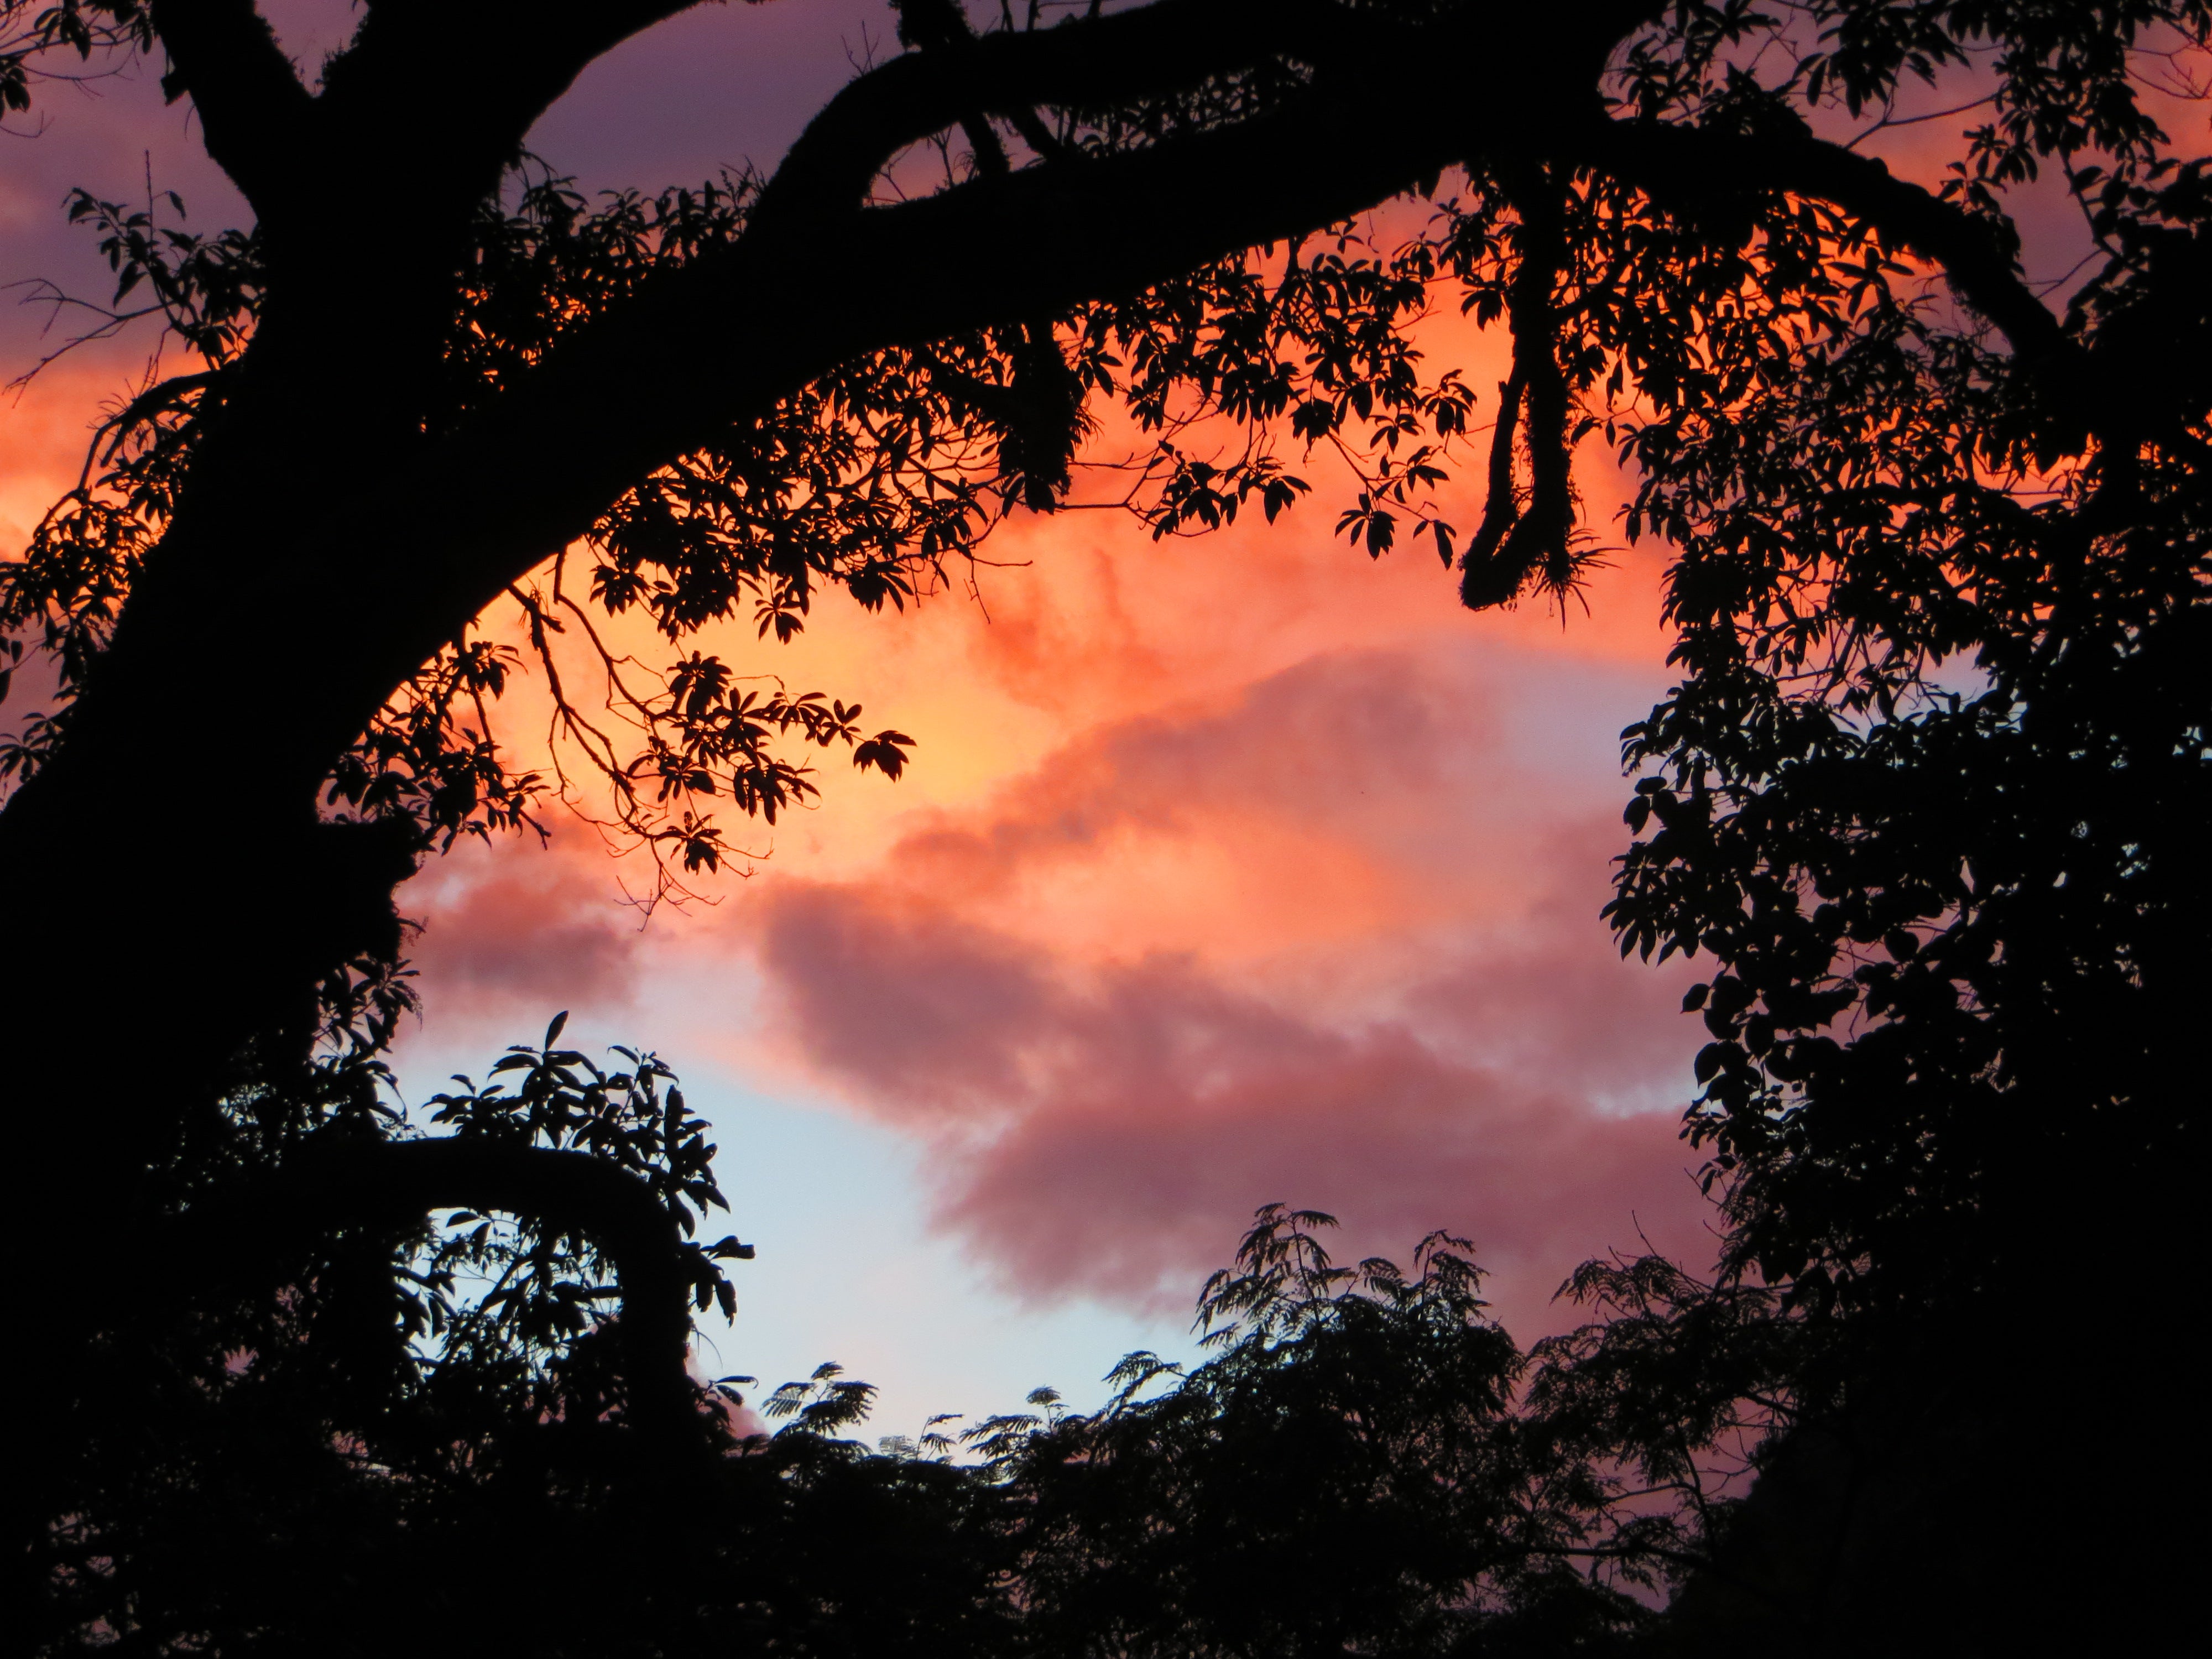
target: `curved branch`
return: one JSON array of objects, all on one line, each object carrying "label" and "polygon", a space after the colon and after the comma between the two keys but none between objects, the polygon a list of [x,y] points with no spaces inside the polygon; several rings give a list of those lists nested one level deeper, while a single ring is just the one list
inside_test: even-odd
[{"label": "curved branch", "polygon": [[614,1260],[623,1298],[616,1333],[627,1352],[631,1415],[648,1437],[666,1440],[696,1432],[699,1422],[688,1369],[692,1279],[677,1223],[647,1185],[618,1166],[585,1152],[526,1146],[474,1135],[391,1141],[323,1137],[254,1186],[186,1212],[178,1227],[195,1245],[221,1250],[228,1260],[264,1253],[270,1228],[287,1238],[349,1225],[399,1235],[439,1208],[465,1208],[522,1216],[555,1231],[588,1235]]},{"label": "curved branch", "polygon": [[[899,16],[898,33],[901,41],[912,47],[939,50],[972,43],[976,36],[957,0],[892,0]],[[987,116],[978,109],[962,112],[958,122],[969,142],[976,167],[982,171],[1003,173],[1009,169],[1008,157]]]},{"label": "curved branch", "polygon": [[1724,215],[1739,220],[1744,197],[1783,192],[1827,201],[1887,234],[1941,267],[1960,300],[2003,332],[2016,355],[2025,359],[2053,358],[2077,351],[2058,319],[2024,281],[2010,245],[1998,227],[1911,182],[1893,177],[1883,161],[1815,138],[1742,137],[1650,121],[1595,123],[1577,137],[1580,158],[1644,191],[1662,209],[1697,222]]},{"label": "curved branch", "polygon": [[[1214,260],[1368,210],[1470,155],[1539,146],[1583,113],[1606,40],[1565,52],[1555,20],[1489,17],[1483,34],[1458,15],[1431,27],[1363,35],[1317,66],[1308,86],[1263,115],[1109,156],[1049,161],[895,206],[848,210],[891,137],[1010,98],[1080,101],[1170,78],[1154,58],[1182,37],[1161,30],[1160,18],[1249,18],[1275,8],[1172,0],[1099,23],[1126,23],[1146,52],[1076,52],[1091,26],[981,40],[970,46],[903,58],[859,86],[915,89],[909,120],[875,122],[870,143],[848,143],[863,104],[841,100],[794,151],[740,243],[655,280],[566,343],[498,405],[447,439],[414,498],[439,505],[415,520],[441,527],[386,564],[397,616],[378,686],[397,683],[522,573],[578,536],[636,478],[701,446],[839,364],[894,343],[912,343],[1141,289]],[[1469,55],[1516,66],[1478,100],[1466,94]],[[1021,64],[1036,71],[999,81],[975,70],[983,63]],[[1282,15],[1334,19],[1342,8],[1293,2]],[[1208,49],[1255,51],[1245,33],[1223,28]],[[1252,25],[1263,42],[1296,41],[1297,31]]]},{"label": "curved branch", "polygon": [[[1418,30],[1350,10],[1337,0],[1158,0],[1133,10],[1043,30],[957,39],[946,31],[928,33],[926,50],[903,55],[856,79],[829,103],[796,142],[763,192],[755,223],[769,229],[787,220],[817,220],[856,210],[881,168],[900,150],[978,112],[1015,114],[1044,105],[1094,107],[1183,89],[1277,57],[1310,64],[1401,53],[1443,28]],[[1476,44],[1462,24],[1454,33]]]},{"label": "curved branch", "polygon": [[[488,409],[392,467],[380,507],[337,527],[326,565],[348,569],[343,624],[302,642],[278,744],[313,779],[355,740],[388,696],[513,581],[579,537],[640,477],[718,439],[841,364],[872,353],[1125,294],[1370,209],[1473,155],[1543,153],[1598,113],[1597,77],[1616,39],[1650,9],[1651,0],[1620,0],[1568,17],[1455,4],[1423,24],[1389,22],[1336,0],[1158,0],[1124,14],[903,58],[859,82],[809,129],[735,245],[653,278],[567,340]],[[1018,102],[1091,107],[1295,50],[1316,59],[1306,82],[1261,113],[1110,155],[1066,155],[890,207],[853,206],[884,149],[908,131]],[[119,706],[143,707],[133,689],[174,678],[167,644],[138,645],[144,629],[119,629],[102,674]],[[356,266],[343,238],[326,249],[339,283]]]}]

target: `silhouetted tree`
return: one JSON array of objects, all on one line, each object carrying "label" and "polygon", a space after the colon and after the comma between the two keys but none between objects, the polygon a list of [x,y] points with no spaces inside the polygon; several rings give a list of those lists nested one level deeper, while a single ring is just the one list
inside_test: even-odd
[{"label": "silhouetted tree", "polygon": [[1316,1234],[1331,1217],[1262,1209],[1236,1263],[1208,1282],[1198,1309],[1211,1358],[1187,1373],[1146,1352],[1128,1356],[1110,1376],[1119,1390],[1095,1416],[1062,1415],[1047,1390],[1047,1415],[991,1419],[967,1434],[1011,1500],[1024,1638],[1041,1651],[1074,1656],[1542,1653],[1619,1644],[1648,1621],[1649,1608],[1582,1565],[1597,1554],[1622,1486],[1520,1410],[1526,1359],[1507,1333],[1486,1318],[1468,1241],[1438,1234],[1421,1243],[1409,1278],[1382,1258],[1336,1267]]},{"label": "silhouetted tree", "polygon": [[[1,757],[13,949],[0,954],[23,1323],[55,1363],[16,1367],[21,1603],[51,1610],[33,1641],[283,1646],[308,1583],[360,1583],[353,1542],[377,1534],[385,1607],[424,1594],[458,1632],[494,1627],[486,1586],[575,1547],[623,1591],[571,1620],[534,1607],[539,1646],[648,1649],[804,1627],[831,1646],[902,1616],[809,1555],[766,1624],[714,1625],[677,1579],[724,1546],[690,1537],[656,1576],[649,1526],[765,1465],[720,1457],[682,1362],[686,1308],[720,1284],[687,1225],[714,1197],[703,1149],[648,1062],[599,1079],[561,1051],[520,1058],[537,1094],[447,1102],[452,1135],[410,1137],[377,1108],[375,1057],[404,998],[391,890],[431,849],[523,823],[565,783],[509,769],[492,718],[515,661],[476,629],[495,601],[520,606],[545,675],[607,615],[641,612],[670,643],[648,670],[598,651],[604,689],[556,692],[564,747],[676,883],[724,856],[714,802],[769,814],[815,786],[787,743],[835,747],[896,776],[908,741],[832,697],[763,693],[688,639],[740,611],[787,639],[825,584],[880,608],[943,578],[999,518],[1066,498],[1092,407],[1117,400],[1156,443],[1118,476],[1160,534],[1285,508],[1308,490],[1288,452],[1340,455],[1356,479],[1337,527],[1373,555],[1426,537],[1477,606],[1569,592],[1597,546],[1574,493],[1572,447],[1601,428],[1638,469],[1629,532],[1667,536],[1683,684],[1629,739],[1641,781],[1615,918],[1629,948],[1712,953],[1697,1115],[1732,1228],[1721,1281],[1697,1286],[1650,1262],[1592,1269],[1584,1289],[1621,1309],[1531,1382],[1586,1460],[1638,1463],[1691,1498],[1723,1425],[1751,1435],[1764,1492],[1589,1546],[1723,1571],[1725,1516],[1839,1515],[1872,1490],[1930,1547],[1964,1535],[1925,1482],[1830,1473],[1836,1445],[1892,1472],[1938,1443],[1981,1445],[1943,1480],[2045,1479],[2021,1437],[2099,1375],[2087,1344],[2051,1360],[2045,1298],[2083,1302],[2169,1247],[2197,1159],[2185,1038],[2206,911],[2188,839],[2203,817],[2204,188],[2139,100],[2138,79],[2206,34],[2195,0],[1826,0],[1498,9],[1463,0],[1165,0],[1126,8],[1032,6],[981,34],[945,0],[901,5],[902,52],[831,100],[772,173],[592,207],[519,155],[529,125],[594,58],[683,3],[373,5],[311,91],[246,0],[0,7],[0,100],[21,108],[58,54],[155,50],[257,223],[212,237],[82,195],[118,279],[198,360],[130,399],[0,593],[15,644],[52,657],[59,698]],[[1510,327],[1514,364],[1492,410],[1483,517],[1462,538],[1433,497],[1477,410],[1456,374],[1427,374],[1410,331],[1437,292]],[[1942,192],[1902,182],[1854,146],[1910,82],[1948,76],[1984,103]],[[2086,212],[2096,268],[2058,313],[2020,274],[2006,190],[2049,170]],[[1792,1628],[1882,1618],[1877,1558],[1791,1546],[1826,1576]],[[2130,1194],[2104,1249],[2052,1245],[2051,1218],[2087,1170]],[[885,1527],[947,1537],[971,1488],[921,1471],[886,1488]],[[1139,1491],[1236,1493],[1169,1436]],[[2067,1500],[2172,1522],[2137,1485],[2067,1475]],[[1348,219],[1401,196],[1426,199],[1419,231],[1375,246]],[[508,1218],[478,1243],[436,1244],[422,1218],[447,1206]],[[513,1269],[488,1311],[464,1312],[441,1274]],[[994,1566],[970,1552],[937,1608],[965,1620]],[[471,1583],[439,1577],[465,1537],[513,1552]],[[1506,1571],[1474,1544],[1419,1582]],[[1229,1422],[1249,1397],[1234,1366],[1206,1374]],[[317,1636],[373,1648],[398,1627],[363,1620]],[[1388,1595],[1332,1628],[1398,1628]],[[2181,1379],[2152,1363],[2137,1386],[2165,1410]],[[212,1515],[256,1540],[216,1559]],[[1596,1386],[1618,1360],[1633,1422]]]},{"label": "silhouetted tree", "polygon": [[[1706,1092],[1688,1121],[1729,1219],[1723,1284],[1765,1287],[1790,1322],[1789,1432],[1774,1437],[1755,1540],[1729,1547],[1736,1572],[1791,1526],[1789,1595],[1760,1614],[1807,1650],[1861,1651],[1910,1626],[1930,1650],[2010,1639],[2148,1644],[2174,1612],[2139,1540],[2194,1537],[2192,1504],[2157,1468],[2108,1446],[2062,1466],[2045,1451],[2055,1423],[2118,1384],[2143,1422],[2185,1422],[2196,1385],[2179,1352],[2154,1340],[2120,1358],[2091,1329],[2147,1334],[2170,1326],[2172,1284],[2148,1264],[2182,1259],[2203,1172],[2203,1086],[2195,1054],[2212,894],[2195,842],[2212,814],[2205,424],[2208,196],[2201,163],[2178,161],[2140,111],[2115,95],[2066,119],[2003,105],[1966,164],[1959,197],[1984,208],[2048,145],[2095,238],[2094,264],[2057,319],[2026,319],[2004,356],[1885,283],[1854,291],[1851,319],[1741,382],[1739,395],[1643,424],[1626,443],[1642,480],[1630,518],[1680,550],[1668,590],[1682,683],[1626,737],[1626,758],[1645,773],[1627,817],[1637,831],[1610,913],[1626,949],[1709,952],[1717,970],[1690,995],[1712,1038],[1696,1061]],[[2072,1515],[2130,1516],[2129,1529],[2017,1530],[1990,1521],[2054,1505]],[[2045,84],[2094,82],[2094,53],[2033,40]],[[2124,30],[2104,37],[2106,73],[2124,64]],[[1772,1651],[1776,1631],[1745,1628],[1739,1645]]]}]

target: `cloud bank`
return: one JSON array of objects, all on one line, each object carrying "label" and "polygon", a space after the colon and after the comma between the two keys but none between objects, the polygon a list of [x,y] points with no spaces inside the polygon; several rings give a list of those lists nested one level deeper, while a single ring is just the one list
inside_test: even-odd
[{"label": "cloud bank", "polygon": [[1182,1304],[1255,1206],[1279,1198],[1338,1212],[1347,1250],[1397,1249],[1437,1225],[1475,1239],[1503,1309],[1522,1328],[1560,1322],[1544,1300],[1576,1260],[1644,1231],[1668,1247],[1698,1251],[1702,1212],[1676,1131],[1691,1036],[1678,1012],[1683,975],[1618,961],[1598,920],[1620,799],[1564,753],[1617,714],[1621,678],[1463,642],[1312,658],[1214,702],[1097,727],[975,808],[924,815],[864,878],[828,883],[777,871],[748,897],[744,928],[766,988],[763,1041],[855,1107],[927,1141],[939,1183],[939,1213],[1012,1289],[1038,1298],[1083,1294],[1162,1309]]}]

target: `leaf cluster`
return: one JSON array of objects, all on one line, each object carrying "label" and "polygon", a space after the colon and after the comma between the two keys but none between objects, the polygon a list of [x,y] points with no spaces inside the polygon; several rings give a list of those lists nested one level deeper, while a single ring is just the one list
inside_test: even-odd
[{"label": "leaf cluster", "polygon": [[1438,1233],[1421,1243],[1410,1276],[1382,1259],[1336,1267],[1316,1233],[1329,1217],[1272,1206],[1261,1210],[1232,1268],[1214,1275],[1199,1302],[1199,1320],[1213,1357],[1188,1371],[1145,1353],[1130,1355],[1110,1376],[1118,1391],[1100,1413],[994,1419],[967,1436],[1019,1507],[1018,1584],[1030,1639],[1045,1650],[1073,1654],[1457,1653],[1547,1650],[1529,1635],[1603,1644],[1638,1626],[1642,1608],[1574,1567],[1572,1556],[1598,1529],[1606,1483],[1535,1430],[1517,1408],[1525,1359],[1507,1334],[1486,1318],[1467,1242]]},{"label": "leaf cluster", "polygon": [[[43,83],[82,78],[88,64],[117,53],[149,50],[155,40],[149,9],[137,0],[0,0],[0,116],[26,112],[33,106],[34,89]],[[58,70],[51,66],[57,60],[69,66]]]},{"label": "leaf cluster", "polygon": [[[542,824],[543,800],[558,793],[657,860],[656,896],[729,856],[715,803],[769,821],[817,793],[812,768],[778,745],[847,746],[856,766],[897,777],[913,739],[858,726],[859,705],[764,681],[714,649],[641,659],[611,630],[635,615],[672,647],[734,621],[788,642],[824,588],[843,589],[866,609],[902,609],[941,589],[1009,513],[1060,507],[1087,471],[1109,481],[1103,504],[1137,513],[1158,536],[1228,525],[1255,496],[1271,521],[1311,487],[1279,457],[1272,434],[1286,418],[1294,441],[1326,447],[1352,469],[1359,497],[1340,527],[1379,556],[1407,508],[1449,557],[1452,532],[1425,500],[1444,478],[1444,453],[1468,428],[1474,398],[1455,374],[1428,384],[1407,331],[1424,308],[1434,258],[1419,244],[1385,258],[1345,226],[1318,252],[1225,261],[1123,300],[844,364],[742,428],[642,480],[609,507],[581,545],[508,594],[514,623],[483,617],[403,685],[331,775],[328,804],[352,815],[411,824],[422,846]],[[169,521],[194,448],[211,426],[263,301],[258,243],[238,234],[210,240],[88,197],[79,202],[118,274],[117,305],[143,289],[158,296],[143,313],[109,308],[102,327],[153,312],[204,366],[153,383],[108,422],[81,483],[0,579],[9,628],[40,627],[59,663],[63,709],[89,672],[144,558]],[[431,427],[464,424],[611,306],[743,237],[760,186],[743,176],[653,198],[618,192],[593,207],[559,179],[535,177],[480,215]],[[545,769],[513,766],[495,714],[514,675],[539,673],[552,696]],[[1095,399],[1117,399],[1150,448],[1121,460],[1077,460]],[[51,750],[64,716],[37,714],[0,763],[20,780]]]},{"label": "leaf cluster", "polygon": [[[705,1211],[728,1207],[711,1170],[715,1151],[706,1121],[690,1110],[667,1066],[653,1056],[617,1048],[623,1068],[607,1072],[578,1050],[556,1048],[566,1015],[551,1023],[540,1048],[514,1047],[495,1064],[481,1088],[466,1078],[425,1103],[429,1121],[459,1137],[586,1152],[632,1175],[654,1194],[689,1242]],[[419,1291],[408,1296],[404,1328],[431,1344],[424,1362],[434,1374],[459,1360],[477,1374],[503,1369],[536,1377],[565,1343],[596,1327],[615,1291],[611,1264],[599,1242],[582,1228],[556,1229],[529,1218],[509,1224],[462,1210],[447,1214],[435,1241],[408,1273]],[[695,1308],[733,1313],[736,1296],[719,1262],[751,1257],[751,1249],[729,1236],[711,1247],[687,1242],[684,1248]]]}]

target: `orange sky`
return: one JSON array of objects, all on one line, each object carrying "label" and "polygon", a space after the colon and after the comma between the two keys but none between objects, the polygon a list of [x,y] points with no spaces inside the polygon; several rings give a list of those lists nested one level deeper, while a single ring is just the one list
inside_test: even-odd
[{"label": "orange sky", "polygon": [[[714,1339],[731,1367],[793,1375],[827,1356],[890,1385],[885,1427],[934,1407],[1000,1409],[1039,1380],[1082,1391],[1130,1344],[1176,1341],[1191,1297],[1258,1204],[1279,1198],[1342,1214],[1347,1251],[1405,1251],[1434,1225],[1470,1233],[1495,1269],[1498,1307],[1524,1334],[1561,1319],[1546,1298],[1575,1261],[1645,1229],[1695,1253],[1703,1215],[1674,1130],[1696,1031],[1675,1010],[1684,975],[1620,965],[1596,914],[1622,832],[1615,734],[1664,688],[1655,549],[1621,553],[1592,586],[1589,613],[1469,616],[1425,547],[1371,562],[1329,534],[1343,482],[1316,459],[1314,496],[1282,522],[1162,544],[1110,512],[1016,520],[992,541],[979,604],[956,591],[905,616],[868,617],[832,595],[794,647],[708,641],[798,687],[830,690],[920,739],[912,769],[896,786],[831,762],[818,807],[786,819],[754,874],[641,931],[594,836],[566,823],[549,852],[520,841],[465,852],[428,871],[402,897],[417,917],[426,1018],[399,1053],[415,1098],[570,1007],[580,1037],[653,1045],[684,1072],[720,1128],[738,1231],[765,1246],[744,1282],[738,1329]],[[55,370],[10,412],[0,520],[12,544],[75,467],[85,422],[137,365],[110,350]],[[1426,331],[1431,351],[1487,389],[1502,373],[1501,347],[1449,315]],[[147,88],[119,88],[169,179],[194,163]],[[700,170],[674,154],[625,168],[645,183]],[[202,178],[186,191],[204,223],[220,219],[221,189]],[[1583,480],[1602,526],[1612,479],[1601,463]],[[727,42],[766,13],[728,12],[714,26]],[[83,254],[63,233],[37,270]]]},{"label": "orange sky", "polygon": [[[1328,534],[1336,503],[1319,467],[1316,498],[1279,523],[1162,544],[1115,514],[1018,519],[990,542],[980,603],[955,591],[906,616],[868,617],[834,597],[793,647],[752,645],[744,629],[709,643],[798,687],[830,689],[919,738],[913,769],[896,785],[830,765],[820,804],[753,840],[773,854],[705,906],[635,928],[595,841],[573,833],[551,854],[466,859],[418,883],[428,1044],[445,1054],[571,1001],[635,1012],[656,1046],[843,1114],[916,1146],[930,1215],[1002,1291],[1037,1304],[1073,1294],[1160,1313],[1182,1307],[1255,1205],[1279,1198],[1340,1212],[1352,1249],[1404,1249],[1432,1225],[1471,1233],[1498,1270],[1498,1297],[1526,1329],[1559,1320],[1544,1299],[1577,1259],[1646,1230],[1694,1252],[1703,1213],[1674,1133],[1695,1029],[1676,1012],[1685,975],[1620,964],[1597,915],[1622,831],[1616,733],[1664,688],[1656,549],[1619,550],[1580,609],[1470,616],[1425,549],[1371,561]],[[1474,339],[1454,320],[1446,343],[1481,384],[1496,380],[1499,342]],[[1603,524],[1617,481],[1596,453],[1583,484]]]},{"label": "orange sky", "polygon": [[[1699,1030],[1675,1010],[1688,972],[1620,963],[1597,915],[1623,830],[1616,734],[1665,688],[1656,549],[1621,550],[1590,586],[1589,612],[1468,615],[1425,548],[1371,562],[1328,535],[1341,489],[1316,465],[1315,495],[1283,522],[1162,545],[1110,513],[1017,520],[991,542],[980,605],[954,592],[905,616],[868,617],[833,595],[793,648],[714,642],[794,686],[834,691],[920,739],[910,773],[896,785],[830,763],[819,805],[781,824],[755,873],[641,931],[594,837],[565,824],[550,852],[520,841],[456,854],[411,885],[428,1014],[400,1053],[416,1097],[568,1006],[582,1037],[648,1042],[683,1070],[720,1129],[738,1231],[765,1243],[720,1357],[776,1381],[829,1356],[893,1387],[881,1427],[910,1428],[928,1408],[1003,1409],[1036,1381],[1082,1389],[1133,1340],[1173,1341],[1191,1295],[1257,1204],[1279,1199],[1338,1212],[1348,1249],[1401,1252],[1435,1225],[1476,1240],[1501,1314],[1524,1337],[1562,1321],[1548,1294],[1576,1261],[1637,1235],[1697,1256],[1705,1217],[1674,1130]],[[595,66],[532,142],[589,185],[665,184],[775,153],[885,21],[877,0],[788,0],[769,8],[708,8]],[[19,239],[8,278],[55,274],[97,288],[87,240],[58,225],[62,188],[184,187],[202,228],[224,222],[229,198],[144,76],[56,103],[53,129],[0,157],[0,222]],[[74,468],[86,422],[137,364],[125,349],[64,366],[5,414],[0,537],[11,550]],[[1501,346],[1445,317],[1423,337],[1486,394],[1501,370]],[[307,56],[344,26],[345,0],[287,0],[279,22]],[[2067,264],[2064,214],[2042,203],[2029,215],[2039,270]],[[1885,134],[1879,147],[1907,173],[1936,159],[1935,126]],[[1591,453],[1580,481],[1602,533],[1620,481]],[[35,318],[15,313],[3,342],[17,360],[35,349]],[[1464,535],[1477,516],[1463,493],[1451,510]]]}]

